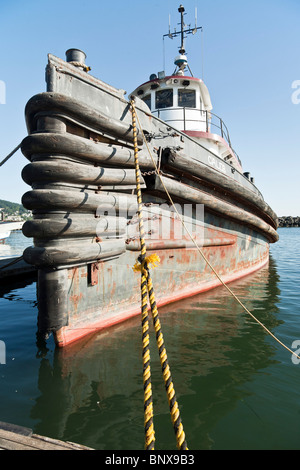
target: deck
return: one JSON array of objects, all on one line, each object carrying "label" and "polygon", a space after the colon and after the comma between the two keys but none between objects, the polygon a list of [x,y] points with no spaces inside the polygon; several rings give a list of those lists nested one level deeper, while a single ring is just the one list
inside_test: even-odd
[{"label": "deck", "polygon": [[45,451],[54,450],[93,450],[93,449],[82,445],[70,442],[66,442],[34,434],[31,429],[18,426],[7,423],[0,422],[0,450],[47,450]]}]

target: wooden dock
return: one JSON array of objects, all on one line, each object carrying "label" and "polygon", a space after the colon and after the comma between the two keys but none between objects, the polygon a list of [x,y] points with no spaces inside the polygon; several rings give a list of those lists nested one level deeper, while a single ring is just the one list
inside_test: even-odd
[{"label": "wooden dock", "polygon": [[36,273],[37,271],[35,267],[26,263],[21,256],[17,257],[5,258],[0,260],[0,280],[7,280],[11,281],[13,279],[18,279],[23,278]]},{"label": "wooden dock", "polygon": [[0,450],[55,450],[94,450],[94,449],[78,444],[70,442],[66,442],[34,434],[31,429],[7,423],[0,422]]}]

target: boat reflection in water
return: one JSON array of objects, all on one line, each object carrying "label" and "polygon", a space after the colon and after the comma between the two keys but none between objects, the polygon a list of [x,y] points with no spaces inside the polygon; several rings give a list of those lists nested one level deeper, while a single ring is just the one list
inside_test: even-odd
[{"label": "boat reflection in water", "polygon": [[[231,413],[240,401],[247,405],[246,399],[250,392],[242,386],[273,363],[276,345],[267,339],[264,330],[245,313],[236,301],[222,286],[211,291],[161,308],[159,313],[175,389],[181,408],[181,414],[189,449],[208,449],[214,446],[213,430],[220,420]],[[79,442],[97,449],[143,449],[143,396],[140,319],[135,317],[128,321],[102,331],[65,348],[55,350],[53,364],[46,358],[42,359],[39,374],[39,388],[41,393],[32,410],[32,418],[40,420],[33,431],[65,440]],[[232,284],[232,289],[247,308],[272,330],[281,323],[276,317],[279,292],[275,262],[270,258],[270,264],[257,272]],[[154,423],[156,434],[156,449],[175,449],[176,445],[163,384],[154,334],[151,334],[151,362],[154,405]],[[256,411],[249,408],[250,415]]]}]

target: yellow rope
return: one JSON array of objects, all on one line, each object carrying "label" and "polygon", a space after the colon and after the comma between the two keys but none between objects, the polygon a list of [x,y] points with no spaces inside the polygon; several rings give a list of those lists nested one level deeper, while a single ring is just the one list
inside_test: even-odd
[{"label": "yellow rope", "polygon": [[[149,338],[148,304],[147,301],[147,279],[145,275],[144,269],[141,269],[141,303],[142,325],[142,344],[143,348],[142,352],[143,364],[144,405],[144,417],[145,439],[145,450],[154,450],[155,436],[153,421],[153,406],[152,393],[151,376],[150,361]],[[144,237],[144,232],[142,212],[142,201],[140,185],[140,174],[138,162],[137,131],[134,111],[132,113],[133,132],[135,163],[135,170],[137,194],[138,209],[141,252],[139,259],[141,265],[145,262],[146,248]],[[135,265],[135,270],[137,270],[137,266]]]},{"label": "yellow rope", "polygon": [[222,279],[211,264],[200,248],[190,232],[186,226],[171,197],[165,185],[162,177],[150,150],[146,139],[145,138],[138,116],[137,115],[137,120],[146,145],[154,167],[156,172],[169,199],[178,217],[182,224],[195,246],[201,256],[211,269],[214,273],[220,282],[235,299],[245,311],[248,314],[278,343],[293,355],[297,358],[300,359],[298,355],[282,342],[264,325],[252,314],[227,285]]},{"label": "yellow rope", "polygon": [[[153,254],[145,258],[145,263],[146,261],[147,265],[152,264],[154,268],[157,267],[157,266],[160,261],[159,255]],[[135,272],[142,271],[142,265],[138,260],[133,267],[133,269]]]},{"label": "yellow rope", "polygon": [[137,133],[136,122],[136,113],[133,99],[131,102],[134,146],[135,168],[137,193],[138,209],[141,249],[141,253],[137,261],[133,267],[134,271],[141,271],[142,311],[143,339],[144,388],[144,408],[145,438],[145,449],[154,450],[154,441],[153,410],[151,386],[150,358],[149,347],[148,319],[147,308],[147,291],[149,297],[150,305],[156,337],[162,371],[170,409],[171,418],[176,437],[178,450],[188,450],[177,401],[170,369],[158,314],[149,266],[150,263],[155,267],[159,261],[159,257],[156,254],[146,257],[146,247],[144,238],[144,234],[141,191],[140,186],[140,174],[138,158]]}]

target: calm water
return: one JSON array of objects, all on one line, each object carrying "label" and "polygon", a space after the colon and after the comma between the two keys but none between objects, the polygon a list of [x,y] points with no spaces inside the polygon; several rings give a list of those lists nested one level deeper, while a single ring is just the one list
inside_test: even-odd
[{"label": "calm water", "polygon": [[[173,378],[189,449],[300,449],[300,366],[292,362],[290,353],[275,342],[236,303],[222,287],[210,292],[160,309],[160,317]],[[40,350],[36,344],[36,282],[29,282],[22,285],[0,288],[0,338],[6,344],[6,364],[0,364],[0,420],[32,428],[35,433],[80,443],[101,450],[142,450],[144,445],[141,345],[140,321],[138,317],[61,351],[56,350],[51,337],[46,348]],[[300,340],[300,228],[279,229],[280,241],[271,248],[270,266],[241,281],[232,283],[231,287],[251,312],[290,348],[294,340]],[[176,445],[163,384],[155,341],[152,334],[151,357],[156,439],[156,449],[176,450]],[[7,242],[14,247],[26,243],[21,233],[14,233]]]}]

